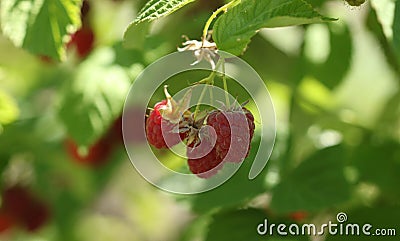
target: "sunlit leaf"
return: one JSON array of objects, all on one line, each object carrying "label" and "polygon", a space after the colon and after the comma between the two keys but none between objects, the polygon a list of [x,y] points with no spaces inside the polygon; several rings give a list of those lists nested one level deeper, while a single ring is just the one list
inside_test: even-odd
[{"label": "sunlit leaf", "polygon": [[395,1],[391,0],[371,0],[371,5],[374,9],[376,12],[378,21],[379,21],[382,26],[385,36],[390,40],[391,40],[393,36],[394,18]]},{"label": "sunlit leaf", "polygon": [[3,34],[7,36],[16,46],[21,47],[35,54],[51,57],[55,59],[63,59],[65,56],[65,37],[80,26],[80,8],[83,0],[27,0],[23,1],[19,0],[3,0],[0,2],[1,18],[1,27]]},{"label": "sunlit leaf", "polygon": [[381,26],[382,30],[392,49],[394,49],[394,54],[396,55],[397,63],[400,63],[400,2],[391,0],[371,0],[371,5],[375,11],[377,19]]},{"label": "sunlit leaf", "polygon": [[108,59],[108,53],[107,49],[100,49],[84,62],[80,66],[74,79],[69,82],[64,91],[64,97],[60,106],[60,116],[67,129],[68,134],[80,145],[87,145],[91,144],[103,134],[108,128],[112,122],[121,112],[130,83],[129,77],[123,68],[111,64],[112,59]]},{"label": "sunlit leaf", "polygon": [[140,11],[134,21],[130,23],[126,30],[124,34],[124,46],[132,48],[139,48],[143,45],[144,37],[147,34],[149,26],[148,22],[150,22],[154,20],[168,15],[178,10],[188,4],[196,0],[149,0],[145,5]]},{"label": "sunlit leaf", "polygon": [[19,115],[19,109],[16,102],[15,101],[11,96],[1,90],[0,91],[0,127],[1,129],[1,125],[5,125],[11,123],[17,119]]},{"label": "sunlit leaf", "polygon": [[149,0],[146,4],[140,11],[134,21],[135,23],[139,23],[145,21],[150,21],[170,14],[174,12],[195,0]]},{"label": "sunlit leaf", "polygon": [[295,25],[318,23],[336,20],[323,16],[313,9],[311,5],[302,0],[266,0],[262,1],[250,0],[244,0],[239,4],[231,9],[226,13],[219,17],[215,23],[213,30],[213,37],[219,49],[237,55],[241,54],[245,49],[251,39],[257,32],[260,28],[267,28],[288,26]]}]

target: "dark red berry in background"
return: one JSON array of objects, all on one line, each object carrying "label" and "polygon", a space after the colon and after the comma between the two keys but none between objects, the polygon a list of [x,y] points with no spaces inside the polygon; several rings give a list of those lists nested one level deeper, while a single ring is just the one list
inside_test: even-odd
[{"label": "dark red berry in background", "polygon": [[44,202],[40,200],[30,192],[27,188],[19,186],[13,186],[3,191],[2,198],[2,204],[0,212],[2,215],[3,220],[3,224],[12,226],[17,225],[24,228],[29,231],[35,231],[41,227],[47,222],[50,217],[50,213],[48,207]]},{"label": "dark red berry in background", "polygon": [[255,125],[254,124],[254,118],[250,111],[245,108],[241,110],[235,111],[230,110],[228,111],[212,111],[207,118],[207,124],[213,127],[217,134],[216,149],[218,156],[225,161],[230,162],[238,163],[242,161],[247,157],[249,153],[251,140],[254,134]]},{"label": "dark red berry in background", "polygon": [[34,231],[38,229],[44,224],[45,224],[49,217],[49,212],[47,208],[43,204],[39,203],[32,202],[29,206],[29,208],[24,216],[21,221],[26,230],[30,231]]},{"label": "dark red berry in background", "polygon": [[67,45],[67,49],[75,49],[77,54],[80,58],[84,58],[92,51],[94,44],[95,36],[93,31],[91,27],[90,26],[90,20],[88,15],[90,10],[90,5],[89,1],[85,0],[82,2],[81,11],[81,17],[82,27],[76,31],[76,32],[71,35],[71,38]]},{"label": "dark red berry in background", "polygon": [[68,138],[65,142],[65,146],[68,153],[76,162],[82,164],[95,167],[101,165],[105,163],[109,157],[111,153],[113,148],[113,144],[112,140],[108,140],[107,138],[102,138],[94,144],[88,148],[87,153],[80,153],[79,146],[72,140]]},{"label": "dark red berry in background", "polygon": [[77,55],[81,58],[85,58],[92,50],[94,46],[94,40],[95,38],[94,33],[92,29],[88,27],[83,27],[77,31],[73,34],[72,33],[71,38],[67,46],[68,49],[76,49]]},{"label": "dark red berry in background", "polygon": [[115,145],[123,142],[122,127],[122,116],[120,116],[116,119],[115,119],[111,126],[111,127],[106,135],[106,137],[105,138],[109,140]]},{"label": "dark red berry in background", "polygon": [[4,232],[10,229],[15,225],[16,225],[16,221],[15,221],[13,216],[4,211],[1,211],[0,214],[0,233]]},{"label": "dark red berry in background", "polygon": [[155,105],[153,110],[150,113],[146,121],[146,129],[147,139],[150,144],[159,149],[164,148],[178,144],[186,135],[185,133],[179,133],[175,131],[178,127],[178,124],[171,123],[170,121],[163,118],[159,110],[163,108],[167,105],[167,100],[163,100]]},{"label": "dark red berry in background", "polygon": [[289,218],[297,222],[301,222],[302,221],[306,218],[307,218],[308,214],[308,212],[304,211],[297,211],[289,214]]}]

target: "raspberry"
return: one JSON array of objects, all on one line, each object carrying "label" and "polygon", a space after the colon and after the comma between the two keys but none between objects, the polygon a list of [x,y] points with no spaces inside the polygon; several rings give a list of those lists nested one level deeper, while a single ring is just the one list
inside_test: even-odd
[{"label": "raspberry", "polygon": [[244,112],[245,113],[248,124],[248,126],[250,133],[249,132],[250,136],[250,143],[254,135],[255,125],[254,121],[254,117],[251,112],[247,109],[243,107],[242,109]]},{"label": "raspberry", "polygon": [[249,153],[251,140],[254,134],[254,118],[250,111],[245,108],[241,110],[215,111],[210,114],[207,119],[207,124],[213,127],[217,134],[216,147],[217,155],[222,159],[228,162],[238,163],[242,161],[247,157]]},{"label": "raspberry", "polygon": [[10,229],[14,226],[16,221],[15,221],[13,216],[5,211],[2,211],[0,214],[0,234]]},{"label": "raspberry", "polygon": [[188,136],[189,131],[186,127],[187,120],[190,115],[190,111],[188,111],[188,107],[190,102],[191,95],[191,91],[188,91],[179,102],[176,102],[170,95],[167,90],[167,86],[164,86],[164,91],[167,99],[156,104],[153,109],[150,113],[146,121],[146,131],[148,142],[155,147],[159,149],[164,148],[170,147],[177,144]]},{"label": "raspberry", "polygon": [[214,147],[211,152],[210,152],[206,155],[200,158],[196,159],[188,159],[188,163],[190,171],[194,174],[195,174],[199,177],[204,178],[209,178],[217,173],[222,167],[222,159],[220,159],[217,155],[216,149]]},{"label": "raspberry", "polygon": [[94,40],[95,38],[94,33],[92,29],[88,27],[82,27],[82,28],[78,30],[74,33],[71,36],[71,38],[67,45],[67,48],[71,48],[74,46],[76,49],[77,53],[80,58],[85,58],[92,50],[94,46]]},{"label": "raspberry", "polygon": [[197,123],[195,122],[190,123],[193,127],[188,140],[187,153],[188,161],[188,165],[191,172],[202,178],[209,178],[217,173],[222,167],[222,159],[218,157],[215,147],[217,137],[215,132],[212,132],[212,127],[208,125],[204,126],[202,121],[198,121]]},{"label": "raspberry", "polygon": [[184,133],[177,133],[178,124],[171,123],[170,121],[163,118],[159,110],[167,106],[167,100],[163,100],[155,105],[148,118],[146,122],[146,128],[147,138],[150,144],[159,149],[164,148],[178,144],[181,140],[181,138],[184,139],[186,134]]},{"label": "raspberry", "polygon": [[219,157],[211,139],[212,138],[202,138],[201,142],[197,145],[193,142],[189,144],[187,149],[188,163],[189,168],[191,172],[199,177],[204,178],[209,178],[217,173],[222,167],[222,163],[223,159],[219,158]]},{"label": "raspberry", "polygon": [[[19,186],[15,186],[4,190],[3,195],[2,206],[0,212],[4,214],[11,215],[12,220],[4,220],[14,222],[20,225],[29,231],[35,231],[46,223],[50,217],[50,213],[48,207],[42,201],[38,199],[30,192],[25,188]],[[12,223],[8,224],[12,226]]]},{"label": "raspberry", "polygon": [[81,164],[85,164],[91,166],[99,166],[105,163],[108,158],[112,152],[113,147],[113,143],[105,136],[100,139],[95,143],[88,148],[86,156],[79,152],[79,146],[71,139],[67,139],[65,142],[65,146],[68,153],[75,161]]}]

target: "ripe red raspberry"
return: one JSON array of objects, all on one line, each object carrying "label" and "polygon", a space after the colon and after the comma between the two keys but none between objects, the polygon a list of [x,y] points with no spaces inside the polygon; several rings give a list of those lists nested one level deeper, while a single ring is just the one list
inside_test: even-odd
[{"label": "ripe red raspberry", "polygon": [[38,199],[27,189],[19,186],[15,186],[4,190],[2,197],[3,197],[2,203],[3,202],[0,212],[11,216],[13,220],[8,220],[20,225],[29,231],[35,231],[46,223],[49,218],[50,214],[48,207],[42,201]]},{"label": "ripe red raspberry", "polygon": [[187,123],[188,119],[191,114],[188,109],[191,96],[191,91],[186,92],[182,99],[176,102],[167,91],[167,86],[164,86],[164,91],[166,99],[156,104],[146,120],[146,131],[148,142],[152,145],[159,149],[170,147],[177,144],[188,136],[189,130],[187,127]]},{"label": "ripe red raspberry", "polygon": [[77,53],[80,58],[85,58],[92,50],[94,46],[94,40],[95,38],[94,33],[92,29],[88,27],[82,27],[82,28],[78,30],[74,33],[71,36],[71,38],[67,45],[67,48],[71,48],[75,45]]},{"label": "ripe red raspberry", "polygon": [[68,138],[65,142],[65,146],[68,153],[73,159],[75,161],[79,163],[95,167],[100,166],[106,162],[110,156],[112,152],[113,148],[113,140],[107,138],[109,137],[105,136],[98,140],[98,141],[88,148],[86,156],[79,152],[79,146],[72,140]]},{"label": "ripe red raspberry", "polygon": [[217,173],[222,167],[222,162],[223,160],[218,157],[215,147],[209,153],[204,156],[200,158],[194,159],[188,159],[188,165],[191,172],[199,177],[204,178],[209,178]]},{"label": "ripe red raspberry", "polygon": [[222,160],[217,154],[215,147],[215,143],[216,139],[215,135],[208,134],[207,129],[203,128],[201,129],[207,131],[200,131],[199,136],[200,134],[201,138],[197,137],[199,140],[197,144],[196,141],[189,144],[187,148],[188,164],[190,171],[198,176],[202,178],[208,178],[216,174],[222,167]]},{"label": "ripe red raspberry", "polygon": [[161,115],[160,109],[166,108],[167,104],[167,100],[163,100],[155,105],[148,118],[146,122],[146,128],[147,138],[150,144],[159,149],[164,148],[178,144],[181,140],[185,138],[186,133],[179,133],[179,128],[178,123],[172,123]]},{"label": "ripe red raspberry", "polygon": [[245,107],[240,110],[216,111],[209,114],[207,118],[207,124],[213,127],[217,134],[216,147],[217,155],[225,161],[230,162],[238,163],[242,161],[247,157],[249,153],[251,140],[253,136],[255,127],[254,122],[254,118],[250,111],[249,112]]}]

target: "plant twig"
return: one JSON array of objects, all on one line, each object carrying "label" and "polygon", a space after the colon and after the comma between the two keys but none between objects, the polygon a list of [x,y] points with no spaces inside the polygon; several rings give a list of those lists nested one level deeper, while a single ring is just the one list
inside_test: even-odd
[{"label": "plant twig", "polygon": [[206,40],[209,28],[212,22],[217,16],[220,13],[224,11],[225,12],[230,8],[235,6],[240,3],[241,0],[232,0],[232,1],[226,4],[219,8],[210,16],[205,25],[203,29],[202,40],[202,45],[204,45],[204,43]]}]

